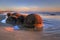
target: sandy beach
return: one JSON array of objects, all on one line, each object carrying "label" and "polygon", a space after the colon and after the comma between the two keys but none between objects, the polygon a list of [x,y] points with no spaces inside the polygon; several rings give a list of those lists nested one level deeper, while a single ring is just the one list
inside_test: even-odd
[{"label": "sandy beach", "polygon": [[[12,28],[13,26],[9,24],[5,23],[2,23],[0,22],[0,40],[38,40],[36,39],[40,40],[40,38],[42,31],[41,33],[39,32],[34,31],[22,30],[13,30]],[[0,21],[2,20],[6,17],[4,15],[0,15]],[[8,28],[8,29],[7,30],[7,28]],[[10,29],[10,30],[9,31],[9,29]]]},{"label": "sandy beach", "polygon": [[[54,21],[49,23],[49,24],[48,21],[45,21],[45,23],[46,24],[45,27],[43,28],[43,30],[40,31],[31,31],[31,30],[13,30],[13,28],[12,28],[14,26],[10,25],[10,24],[2,23],[0,22],[0,40],[60,40],[60,27],[59,27],[59,24],[60,22]],[[4,15],[0,15],[0,21],[6,17]],[[53,23],[53,22],[58,23],[58,25],[56,24],[56,26],[49,25],[50,23]],[[51,21],[51,20],[50,21]],[[47,23],[46,23],[47,22]],[[55,24],[54,25],[55,25]],[[49,26],[48,25],[49,25]],[[47,26],[48,26],[48,27]],[[57,26],[57,27],[56,27]]]}]

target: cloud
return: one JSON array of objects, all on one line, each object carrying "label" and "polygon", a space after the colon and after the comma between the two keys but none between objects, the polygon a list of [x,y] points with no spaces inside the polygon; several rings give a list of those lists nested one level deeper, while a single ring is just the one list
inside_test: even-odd
[{"label": "cloud", "polygon": [[56,7],[49,7],[51,8],[47,7],[42,8],[38,7],[12,7],[10,8],[0,8],[2,10],[8,10],[19,11],[36,11],[47,12],[56,12],[56,11],[60,12],[60,8]]},{"label": "cloud", "polygon": [[14,9],[12,10],[19,11],[39,11],[40,8],[38,7],[15,7],[11,9]]}]

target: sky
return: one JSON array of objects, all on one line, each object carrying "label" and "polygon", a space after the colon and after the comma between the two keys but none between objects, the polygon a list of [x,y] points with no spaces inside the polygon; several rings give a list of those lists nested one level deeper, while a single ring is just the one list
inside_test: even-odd
[{"label": "sky", "polygon": [[52,12],[56,12],[56,11],[60,12],[60,0],[0,0],[0,10],[8,10],[21,11],[39,11]]}]

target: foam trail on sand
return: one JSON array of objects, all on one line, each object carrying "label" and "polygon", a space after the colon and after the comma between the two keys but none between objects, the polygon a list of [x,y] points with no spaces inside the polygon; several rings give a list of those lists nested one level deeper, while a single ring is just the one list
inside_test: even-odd
[{"label": "foam trail on sand", "polygon": [[6,23],[7,15],[6,18],[1,21],[1,23]]},{"label": "foam trail on sand", "polygon": [[2,20],[1,23],[6,23],[6,18]]},{"label": "foam trail on sand", "polygon": [[13,30],[19,30],[20,28],[16,25],[12,27],[15,29]]}]

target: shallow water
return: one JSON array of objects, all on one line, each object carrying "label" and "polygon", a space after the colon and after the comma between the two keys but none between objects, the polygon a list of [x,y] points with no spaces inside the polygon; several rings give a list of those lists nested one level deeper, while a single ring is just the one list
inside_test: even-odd
[{"label": "shallow water", "polygon": [[56,15],[58,16],[52,16],[48,15],[50,16],[42,16],[44,21],[43,20],[44,25],[43,32],[43,36],[45,36],[44,39],[47,40],[60,40],[60,16]]},{"label": "shallow water", "polygon": [[[39,31],[35,31],[29,30],[31,31],[23,30],[15,30],[12,32],[10,32],[6,34],[6,33],[5,31],[5,33],[7,36],[9,38],[12,40],[60,40],[60,16],[55,16],[45,15],[41,15],[41,16],[43,19],[44,27],[43,25],[43,30]],[[18,29],[16,26],[14,27]],[[8,36],[12,36],[12,38],[10,37]],[[11,34],[9,35],[7,35],[7,34]],[[0,35],[2,36],[1,33]],[[1,28],[0,30],[2,30]],[[2,23],[3,23],[3,22],[2,21]],[[7,32],[8,32],[8,31],[7,30]],[[4,32],[3,33],[4,35]],[[3,37],[4,37],[4,36],[3,35]],[[7,40],[7,39],[6,38],[6,40]]]}]

